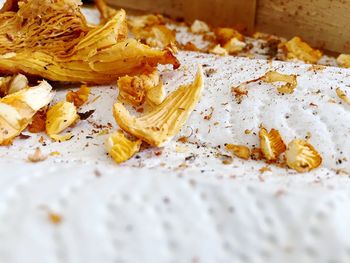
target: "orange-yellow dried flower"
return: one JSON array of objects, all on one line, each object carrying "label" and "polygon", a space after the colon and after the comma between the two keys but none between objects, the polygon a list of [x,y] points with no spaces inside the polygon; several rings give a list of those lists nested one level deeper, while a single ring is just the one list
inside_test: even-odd
[{"label": "orange-yellow dried flower", "polygon": [[128,160],[136,153],[139,152],[142,141],[140,140],[133,141],[128,139],[124,134],[122,131],[117,131],[111,134],[110,134],[105,143],[105,146],[108,152],[115,162],[119,164]]},{"label": "orange-yellow dried flower", "polygon": [[277,130],[273,129],[269,132],[264,128],[261,128],[259,134],[260,144],[260,148],[263,155],[266,160],[270,162],[276,161],[281,153],[285,152],[286,148],[286,146]]},{"label": "orange-yellow dried flower", "polygon": [[307,142],[308,141],[300,140],[296,139],[289,143],[285,154],[288,167],[293,169],[300,173],[307,172],[320,166],[322,162],[322,158],[312,145]]},{"label": "orange-yellow dried flower", "polygon": [[118,124],[122,129],[153,146],[162,146],[175,136],[186,121],[196,105],[200,97],[203,86],[203,69],[200,67],[195,78],[194,82],[188,85],[183,85],[173,92],[159,105],[155,107],[149,112],[139,117],[131,116],[125,107],[119,102],[115,103],[113,108],[114,116]]},{"label": "orange-yellow dried flower", "polygon": [[226,149],[233,153],[236,157],[238,157],[242,159],[248,160],[250,157],[250,155],[251,153],[249,148],[243,145],[226,144]]},{"label": "orange-yellow dried flower", "polygon": [[68,102],[64,101],[61,101],[56,104],[50,108],[47,112],[46,127],[46,132],[49,136],[58,134],[76,122],[79,117],[76,108],[73,103]]},{"label": "orange-yellow dried flower", "polygon": [[350,54],[340,54],[337,59],[337,62],[339,66],[346,68],[350,68]]},{"label": "orange-yellow dried flower", "polygon": [[34,87],[24,89],[6,96],[0,100],[0,145],[8,144],[12,139],[20,134],[28,125],[31,122],[32,118],[37,111],[49,104],[52,99],[54,94],[51,92],[52,88],[46,81],[42,81],[40,84]]},{"label": "orange-yellow dried flower", "polygon": [[[118,77],[128,74],[135,74],[143,72],[145,66],[155,67],[159,64],[172,64],[175,68],[180,65],[170,49],[160,50],[151,48],[133,39],[127,39],[127,32],[126,15],[124,10],[120,10],[104,24],[93,27],[89,27],[75,0],[70,0],[29,0],[24,1],[11,12],[0,13],[0,72],[16,73],[20,72],[43,77],[50,80],[102,84],[114,83]],[[12,40],[7,39],[9,33],[13,35]]]},{"label": "orange-yellow dried flower", "polygon": [[303,41],[299,37],[295,37],[290,40],[284,44],[285,49],[286,47],[287,55],[288,59],[293,59],[295,58],[303,61],[309,63],[317,63],[321,58],[323,54],[320,50],[314,49],[307,44],[307,43]]},{"label": "orange-yellow dried flower", "polygon": [[68,91],[66,95],[66,99],[68,102],[72,102],[76,107],[80,107],[81,106],[85,103],[87,102],[91,89],[85,85],[81,85],[81,87],[76,91]]},{"label": "orange-yellow dried flower", "polygon": [[260,79],[268,83],[281,82],[286,82],[286,84],[277,87],[278,92],[283,93],[289,94],[293,93],[297,85],[297,76],[295,75],[282,74],[278,72],[274,71],[269,71]]}]

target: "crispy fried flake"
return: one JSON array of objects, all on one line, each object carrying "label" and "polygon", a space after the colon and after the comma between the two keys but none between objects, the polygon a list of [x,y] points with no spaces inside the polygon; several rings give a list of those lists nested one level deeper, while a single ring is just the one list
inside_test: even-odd
[{"label": "crispy fried flake", "polygon": [[346,68],[350,68],[350,54],[340,54],[337,59],[337,62],[339,66]]},{"label": "crispy fried flake", "polygon": [[240,41],[243,41],[245,37],[236,30],[232,28],[224,28],[220,27],[214,29],[214,33],[219,44],[220,44],[223,46],[232,39],[236,39]]},{"label": "crispy fried flake", "polygon": [[274,71],[269,71],[260,79],[268,83],[281,82],[286,82],[286,84],[277,87],[278,92],[283,93],[289,94],[293,93],[297,85],[297,77],[296,75],[292,75],[282,74],[278,72]]},{"label": "crispy fried flake", "polygon": [[156,69],[149,73],[145,73],[141,75],[132,77],[126,76],[119,78],[117,83],[119,90],[119,99],[123,100],[128,102],[134,106],[138,106],[142,104],[146,100],[152,104],[157,105],[161,104],[165,98],[165,91],[160,77]]},{"label": "crispy fried flake", "polygon": [[210,48],[209,53],[217,55],[224,56],[228,55],[228,51],[219,44],[217,45],[211,49]]},{"label": "crispy fried flake", "polygon": [[322,158],[319,153],[315,150],[313,146],[306,141],[296,139],[289,143],[286,152],[286,159],[288,167],[293,169],[300,173],[307,172],[320,166],[322,162]]},{"label": "crispy fried flake", "polygon": [[130,30],[138,29],[155,26],[156,25],[164,25],[165,23],[164,18],[162,15],[158,15],[150,14],[151,15],[135,16],[128,16],[128,26],[132,29]]},{"label": "crispy fried flake", "polygon": [[23,89],[28,88],[28,80],[25,75],[20,74],[19,74],[12,76],[0,77],[0,97],[2,97],[12,93],[14,93],[18,91]]},{"label": "crispy fried flake", "polygon": [[[12,11],[0,13],[0,72],[16,73],[23,72],[32,75],[38,75],[51,80],[103,84],[114,82],[118,77],[128,74],[137,74],[143,72],[145,64],[155,68],[159,64],[172,64],[175,68],[180,65],[170,49],[160,50],[153,49],[133,39],[127,39],[127,28],[125,10],[120,10],[104,24],[92,28],[88,26],[75,1],[71,0],[29,0],[20,5],[17,12]],[[9,32],[14,34],[12,42],[7,36]]]},{"label": "crispy fried flake", "polygon": [[206,33],[210,31],[210,29],[208,25],[204,22],[199,20],[195,20],[192,24],[190,28],[191,32],[197,34]]},{"label": "crispy fried flake", "polygon": [[350,99],[347,95],[347,93],[339,88],[336,88],[336,93],[340,99],[346,103],[346,104],[350,105]]},{"label": "crispy fried flake", "polygon": [[49,136],[56,135],[60,133],[67,128],[75,123],[79,117],[76,108],[73,103],[64,101],[61,101],[53,106],[47,111],[46,128],[46,132]]},{"label": "crispy fried flake", "polygon": [[295,37],[290,40],[284,44],[284,46],[287,52],[287,55],[288,59],[293,59],[295,58],[303,61],[309,63],[317,63],[320,58],[321,58],[323,54],[320,50],[314,49],[307,44],[307,43],[302,41],[300,37]]},{"label": "crispy fried flake", "polygon": [[136,38],[136,39],[140,40],[150,46],[162,49],[166,48],[166,47],[171,45],[175,45],[176,41],[176,36],[174,31],[169,29],[167,26],[163,25],[153,25],[155,26],[145,28],[137,29],[132,30],[133,33]]},{"label": "crispy fried flake", "polygon": [[48,156],[47,155],[43,155],[39,147],[38,147],[34,150],[36,151],[32,154],[29,154],[28,156],[28,160],[31,162],[40,162],[46,160]]},{"label": "crispy fried flake", "polygon": [[53,97],[52,88],[46,81],[42,81],[38,86],[27,88],[6,96],[0,100],[0,145],[4,145],[11,141],[15,137],[19,135],[28,125],[31,122],[32,118],[37,111],[49,104]]},{"label": "crispy fried flake", "polygon": [[264,157],[268,162],[275,162],[278,158],[281,153],[285,152],[286,148],[286,146],[277,130],[273,129],[269,132],[264,128],[261,128],[259,133],[260,145],[261,150]]},{"label": "crispy fried flake", "polygon": [[41,109],[33,116],[32,121],[28,126],[28,131],[32,133],[35,133],[44,132],[46,128],[46,115],[48,107],[46,106]]},{"label": "crispy fried flake", "polygon": [[226,49],[229,54],[235,54],[243,50],[246,46],[247,45],[243,42],[234,37],[235,38],[230,39],[223,47],[225,49]]},{"label": "crispy fried flake", "polygon": [[149,112],[139,117],[131,116],[122,104],[118,102],[114,104],[113,110],[116,121],[121,128],[129,133],[153,146],[162,146],[170,140],[176,135],[191,113],[199,100],[203,86],[203,69],[200,67],[193,83],[179,87],[176,91],[172,92],[161,104],[154,108]]},{"label": "crispy fried flake", "polygon": [[139,152],[142,141],[141,140],[133,141],[129,140],[124,134],[122,131],[117,131],[111,134],[110,134],[106,141],[105,146],[108,152],[115,162],[119,164],[128,160],[136,153]]},{"label": "crispy fried flake", "polygon": [[81,106],[85,103],[87,102],[91,89],[85,85],[81,85],[81,87],[76,91],[68,91],[66,95],[66,99],[68,102],[72,102],[76,107],[80,107]]},{"label": "crispy fried flake", "polygon": [[236,157],[238,157],[242,159],[248,160],[250,157],[250,149],[247,147],[243,145],[226,144],[226,149],[233,153]]}]

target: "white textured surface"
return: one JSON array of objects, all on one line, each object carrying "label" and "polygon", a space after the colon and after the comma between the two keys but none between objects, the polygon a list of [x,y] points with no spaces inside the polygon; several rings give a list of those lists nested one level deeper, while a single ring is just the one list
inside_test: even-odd
[{"label": "white textured surface", "polygon": [[[172,71],[162,67],[162,77],[169,91],[193,78],[197,64],[202,64],[208,74],[202,99],[179,136],[192,134],[188,140],[207,146],[199,148],[174,141],[164,149],[162,155],[155,156],[156,149],[146,150],[128,162],[119,166],[113,164],[105,154],[103,144],[104,136],[94,135],[92,122],[105,125],[109,122],[116,128],[111,112],[111,106],[116,99],[117,91],[114,87],[93,88],[91,99],[101,96],[81,110],[97,109],[89,122],[81,121],[71,130],[76,136],[66,143],[52,143],[46,140],[46,146],[41,146],[36,135],[26,140],[16,140],[13,146],[0,148],[0,262],[66,262],[126,262],[314,262],[350,262],[350,206],[349,167],[349,139],[350,119],[349,106],[342,104],[335,94],[335,87],[347,89],[350,84],[350,70],[331,68],[315,72],[307,65],[262,61],[230,57],[221,58],[189,52],[178,54],[183,66],[180,70]],[[272,171],[261,175],[258,169],[266,165],[262,162],[234,160],[231,165],[223,165],[215,153],[223,153],[223,143],[258,144],[257,135],[244,135],[245,128],[257,133],[260,122],[268,128],[277,128],[286,142],[296,137],[302,138],[311,132],[311,142],[324,158],[323,167],[308,174],[297,174],[292,171],[271,167]],[[293,95],[279,95],[273,86],[263,83],[252,83],[247,86],[249,93],[238,105],[230,92],[231,87],[262,75],[271,67],[281,72],[298,74],[298,87]],[[25,159],[39,145],[44,153],[58,150],[61,154],[38,164],[27,163]],[[63,222],[56,226],[47,219],[48,210],[62,215]],[[211,105],[214,109],[212,120],[207,121],[203,119]],[[59,90],[57,99],[65,95],[66,90]],[[342,169],[344,173],[336,174],[334,169]],[[184,160],[194,154],[197,158]],[[330,103],[328,99],[335,99],[337,103]],[[176,151],[176,145],[185,152]],[[95,170],[102,175],[96,178]],[[311,102],[319,106],[310,106]]]}]

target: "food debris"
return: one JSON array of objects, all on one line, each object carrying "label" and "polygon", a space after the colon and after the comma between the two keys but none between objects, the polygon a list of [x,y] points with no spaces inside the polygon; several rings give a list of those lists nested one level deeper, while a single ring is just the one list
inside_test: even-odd
[{"label": "food debris", "polygon": [[67,141],[73,138],[74,135],[71,133],[68,133],[64,134],[51,134],[50,137],[53,141],[58,142],[62,142]]},{"label": "food debris", "polygon": [[96,110],[89,110],[85,112],[77,112],[78,116],[79,114],[79,119],[81,120],[85,120],[89,118],[95,111]]},{"label": "food debris", "polygon": [[340,54],[337,59],[337,62],[339,66],[346,68],[350,68],[350,54]]},{"label": "food debris", "polygon": [[33,163],[40,162],[46,160],[48,156],[47,155],[43,155],[39,147],[37,147],[34,152],[33,154],[29,154],[28,157],[28,161],[33,162]]},{"label": "food debris", "polygon": [[210,31],[210,29],[208,25],[204,22],[199,20],[195,20],[192,24],[190,28],[191,32],[197,34],[206,33]]},{"label": "food debris", "polygon": [[279,155],[286,151],[286,146],[282,139],[278,130],[272,129],[271,129],[269,133],[265,128],[262,127],[259,132],[260,146],[261,151],[265,159],[269,162],[274,162],[278,159]]},{"label": "food debris", "polygon": [[210,48],[209,53],[211,53],[217,55],[224,56],[228,55],[228,51],[219,44],[217,45],[211,49]]},{"label": "food debris", "polygon": [[49,221],[55,225],[61,224],[63,220],[62,216],[56,213],[50,212],[49,211],[48,216]]},{"label": "food debris", "polygon": [[223,46],[233,39],[237,39],[239,41],[243,41],[245,37],[236,30],[232,28],[226,28],[218,27],[220,28],[215,28],[213,31],[219,44]]},{"label": "food debris", "polygon": [[20,134],[29,124],[37,111],[49,104],[53,97],[52,88],[46,81],[42,81],[40,84],[34,87],[23,89],[19,91],[12,94],[6,96],[0,99],[0,145],[8,144],[14,138]]},{"label": "food debris", "polygon": [[105,146],[108,152],[115,162],[119,164],[128,160],[135,154],[139,152],[142,141],[140,140],[132,141],[127,138],[122,131],[117,131],[111,134],[110,134],[106,141]]},{"label": "food debris", "polygon": [[36,113],[33,117],[31,122],[28,126],[28,131],[32,133],[35,133],[44,132],[46,128],[46,116],[48,107],[46,106],[45,106],[37,112]]},{"label": "food debris", "polygon": [[300,37],[295,37],[290,40],[284,44],[285,49],[286,47],[287,55],[288,59],[293,59],[295,58],[303,61],[307,63],[317,63],[323,55],[321,51],[313,48],[309,46],[306,42],[302,41]]},{"label": "food debris", "polygon": [[203,71],[201,67],[199,67],[197,74],[193,83],[181,86],[167,97],[163,102],[163,103],[155,107],[149,112],[139,117],[132,116],[122,104],[118,102],[114,104],[113,110],[114,116],[118,124],[122,129],[153,146],[162,146],[170,140],[176,135],[191,113],[192,112],[200,97],[203,86]]},{"label": "food debris", "polygon": [[77,91],[73,91],[71,90],[67,92],[66,97],[66,101],[71,102],[77,107],[79,107],[86,103],[88,100],[91,89],[85,85],[81,85],[81,86]]},{"label": "food debris", "polygon": [[260,173],[262,174],[266,172],[271,172],[271,168],[267,166],[263,166],[265,167],[261,167],[259,170]]},{"label": "food debris", "polygon": [[241,51],[246,47],[246,43],[241,41],[235,37],[234,37],[228,41],[223,47],[225,49],[226,49],[229,54],[235,54]]},{"label": "food debris", "polygon": [[301,173],[307,172],[320,166],[322,162],[322,158],[312,145],[307,142],[307,141],[296,139],[289,143],[285,154],[288,167],[297,171]]},{"label": "food debris", "polygon": [[350,99],[347,95],[347,93],[339,88],[336,88],[336,93],[340,99],[346,103],[346,104],[350,105]]},{"label": "food debris", "polygon": [[226,144],[226,149],[233,153],[236,157],[238,157],[247,160],[250,158],[251,153],[249,148],[243,145]]},{"label": "food debris", "polygon": [[46,132],[49,136],[56,135],[60,133],[67,128],[72,125],[78,120],[79,116],[76,109],[75,105],[71,102],[61,101],[56,104],[50,108],[47,112],[46,127]]},{"label": "food debris", "polygon": [[243,97],[246,96],[248,96],[248,90],[244,89],[243,86],[244,85],[241,85],[237,87],[232,87],[231,90],[234,95],[236,101],[239,105],[243,100]]},{"label": "food debris", "polygon": [[269,71],[260,79],[268,83],[283,82],[287,82],[284,85],[277,87],[278,92],[283,93],[289,94],[293,93],[297,85],[297,77],[296,75],[292,75],[282,74],[278,72],[274,71]]}]

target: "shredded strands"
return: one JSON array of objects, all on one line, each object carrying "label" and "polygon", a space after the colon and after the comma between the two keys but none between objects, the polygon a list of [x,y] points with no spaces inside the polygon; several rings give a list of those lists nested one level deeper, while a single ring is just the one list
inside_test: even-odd
[{"label": "shredded strands", "polygon": [[155,68],[152,72],[132,77],[126,76],[119,78],[117,83],[119,90],[119,99],[127,102],[134,106],[138,106],[144,103],[145,100],[149,101],[151,104],[158,105],[162,103],[165,98],[165,91],[161,80],[157,70]]},{"label": "shredded strands", "polygon": [[319,153],[315,150],[313,146],[306,141],[302,140],[298,140],[296,139],[289,143],[285,154],[288,167],[297,171],[301,173],[310,171],[320,166],[322,162],[322,158]]},{"label": "shredded strands", "polygon": [[200,67],[193,83],[179,87],[176,91],[172,92],[163,102],[163,103],[153,108],[150,112],[138,117],[131,116],[130,114],[122,104],[118,102],[114,104],[113,110],[116,121],[121,128],[129,133],[153,146],[162,146],[170,140],[178,133],[183,124],[184,124],[197,103],[200,97],[203,86],[203,69]]},{"label": "shredded strands", "polygon": [[108,152],[115,162],[119,164],[128,160],[135,154],[139,152],[142,141],[141,140],[133,141],[129,140],[124,134],[122,131],[117,131],[111,134],[110,134],[106,141],[105,146]]},{"label": "shredded strands", "polygon": [[286,151],[286,146],[277,130],[273,129],[269,132],[264,128],[261,128],[259,133],[260,145],[261,150],[264,157],[268,162],[274,162],[278,159],[279,155]]},{"label": "shredded strands", "polygon": [[237,157],[238,157],[242,159],[248,160],[250,157],[251,153],[249,148],[243,145],[241,145],[227,144],[226,147],[227,150],[231,152]]},{"label": "shredded strands", "polygon": [[[159,64],[172,64],[175,69],[180,65],[170,49],[161,50],[153,49],[133,39],[127,39],[127,28],[125,10],[120,10],[106,23],[93,28],[89,27],[74,0],[66,0],[62,1],[54,0],[50,1],[42,0],[30,0],[20,5],[17,12],[10,11],[0,14],[0,72],[7,73],[16,73],[20,72],[43,77],[47,79],[58,81],[80,82],[98,84],[107,84],[111,83],[121,76],[128,74],[136,74],[142,72],[145,65],[155,67]],[[13,34],[12,41],[8,40],[8,34]]]},{"label": "shredded strands", "polygon": [[6,96],[0,100],[0,145],[5,145],[9,143],[12,139],[20,134],[28,125],[31,121],[36,112],[45,106],[49,104],[52,99],[54,94],[51,92],[52,88],[46,81],[42,81],[38,86],[33,87],[24,89],[12,94]]},{"label": "shredded strands", "polygon": [[43,155],[40,149],[40,148],[37,147],[35,150],[36,151],[32,154],[29,154],[28,157],[28,161],[32,162],[34,163],[43,161],[47,159],[48,157],[47,155]]},{"label": "shredded strands", "polygon": [[292,75],[282,74],[275,71],[269,71],[259,80],[262,80],[268,83],[281,82],[286,82],[286,84],[281,86],[277,87],[278,92],[283,93],[289,94],[293,93],[297,85],[297,77],[296,75]]},{"label": "shredded strands", "polygon": [[76,108],[73,103],[68,102],[64,101],[61,101],[53,106],[47,111],[46,128],[46,133],[53,138],[53,135],[56,135],[60,133],[67,128],[75,123],[79,117]]},{"label": "shredded strands", "polygon": [[79,107],[86,103],[88,100],[91,89],[85,85],[81,85],[81,87],[76,91],[68,91],[66,95],[66,99],[68,102],[72,102],[76,107]]},{"label": "shredded strands", "polygon": [[307,44],[307,43],[302,41],[299,37],[294,37],[289,41],[284,44],[285,49],[286,47],[287,54],[287,58],[290,59],[295,59],[295,58],[303,61],[307,63],[317,63],[323,55],[321,51],[316,49],[314,49]]},{"label": "shredded strands", "polygon": [[336,88],[336,93],[340,99],[346,103],[346,104],[350,105],[350,99],[347,95],[347,93],[339,88]]}]

